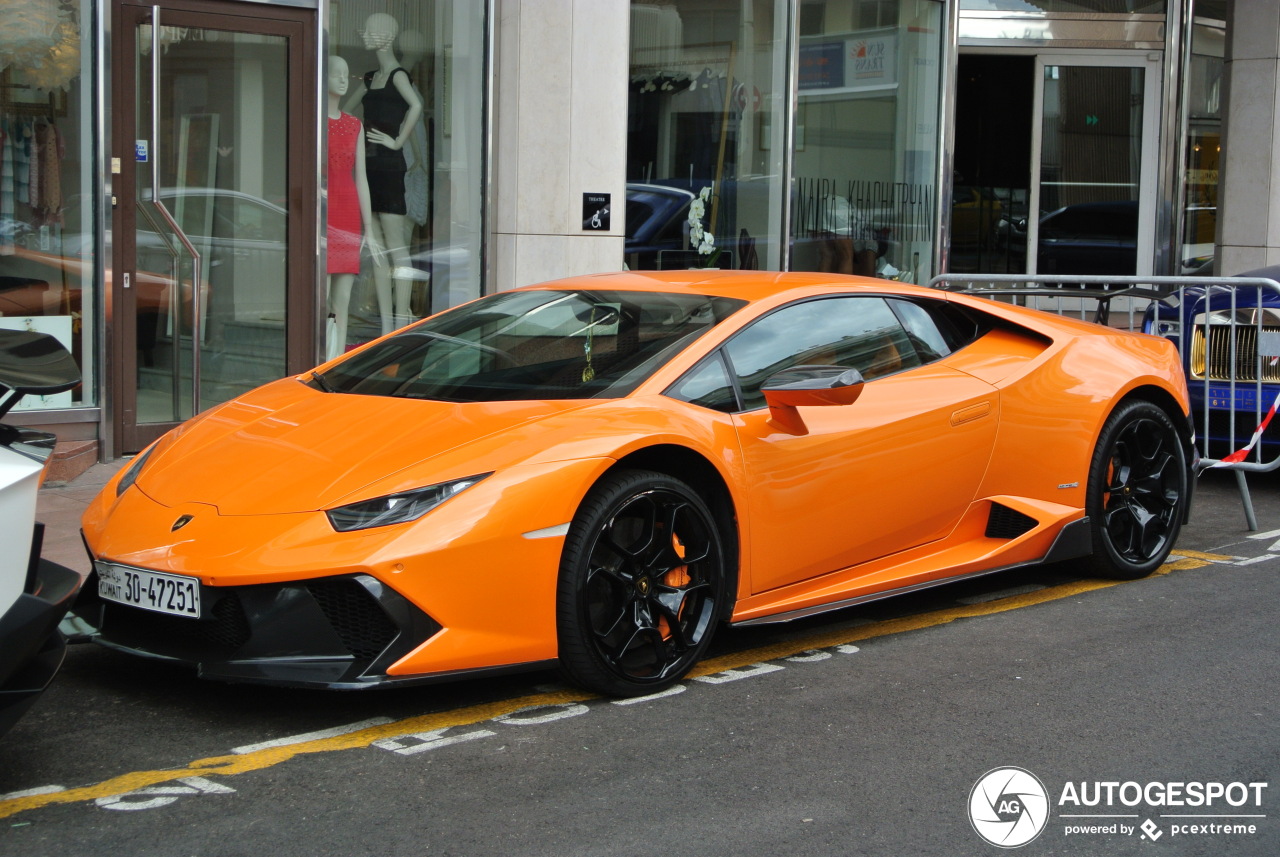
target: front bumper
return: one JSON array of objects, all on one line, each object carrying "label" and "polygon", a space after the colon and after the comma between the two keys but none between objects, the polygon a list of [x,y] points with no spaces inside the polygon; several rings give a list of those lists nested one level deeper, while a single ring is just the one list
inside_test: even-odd
[{"label": "front bumper", "polygon": [[67,643],[57,627],[66,614],[83,582],[81,573],[40,558],[35,565],[34,582],[29,592],[22,593],[0,619],[0,736],[8,731],[46,688],[63,661]]},{"label": "front bumper", "polygon": [[408,681],[389,676],[386,669],[441,630],[441,625],[390,587],[366,574],[316,578],[295,582],[232,586],[200,585],[203,617],[196,619],[159,613],[99,598],[96,570],[74,612],[98,629],[94,641],[106,647],[150,658],[193,665],[203,679],[334,689],[358,689]]}]

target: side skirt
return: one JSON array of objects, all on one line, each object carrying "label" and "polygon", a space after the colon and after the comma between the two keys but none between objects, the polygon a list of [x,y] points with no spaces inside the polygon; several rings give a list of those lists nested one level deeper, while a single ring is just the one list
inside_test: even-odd
[{"label": "side skirt", "polygon": [[785,623],[870,602],[989,575],[1008,570],[1063,561],[1089,555],[1092,551],[1090,520],[1087,516],[1064,526],[1045,556],[1035,561],[1002,566],[863,595],[839,601],[731,623],[735,627]]}]

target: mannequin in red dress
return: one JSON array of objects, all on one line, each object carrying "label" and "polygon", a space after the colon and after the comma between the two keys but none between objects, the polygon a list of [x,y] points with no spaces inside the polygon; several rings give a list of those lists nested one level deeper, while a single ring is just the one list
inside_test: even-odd
[{"label": "mannequin in red dress", "polygon": [[346,61],[336,55],[329,58],[328,75],[328,196],[327,243],[328,307],[335,324],[326,326],[326,360],[345,351],[350,297],[354,280],[360,269],[360,253],[362,245],[368,245],[376,267],[385,267],[376,222],[372,215],[369,189],[365,170],[364,137],[360,120],[340,110],[339,103],[349,86],[349,69]]}]

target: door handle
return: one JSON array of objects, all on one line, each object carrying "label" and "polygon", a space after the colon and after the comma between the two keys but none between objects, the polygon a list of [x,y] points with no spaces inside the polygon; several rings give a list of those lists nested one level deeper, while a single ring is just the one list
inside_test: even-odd
[{"label": "door handle", "polygon": [[991,404],[988,400],[979,403],[961,408],[952,413],[950,421],[953,426],[958,426],[984,417],[990,414],[991,410]]}]

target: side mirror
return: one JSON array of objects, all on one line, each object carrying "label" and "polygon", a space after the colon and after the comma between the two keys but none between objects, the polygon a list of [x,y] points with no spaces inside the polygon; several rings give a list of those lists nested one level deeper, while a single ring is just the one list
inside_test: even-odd
[{"label": "side mirror", "polygon": [[856,368],[828,365],[800,365],[776,373],[765,382],[761,390],[770,409],[772,421],[795,434],[808,433],[795,409],[801,406],[832,406],[852,404],[861,395],[865,382],[860,372]]},{"label": "side mirror", "polygon": [[823,365],[800,365],[779,372],[767,379],[761,389],[769,406],[823,406],[852,404],[861,394],[865,381],[857,369],[843,366]]},{"label": "side mirror", "polygon": [[81,382],[80,371],[72,355],[52,336],[36,332],[0,330],[0,417],[12,408],[26,394],[49,395],[71,389]]}]

